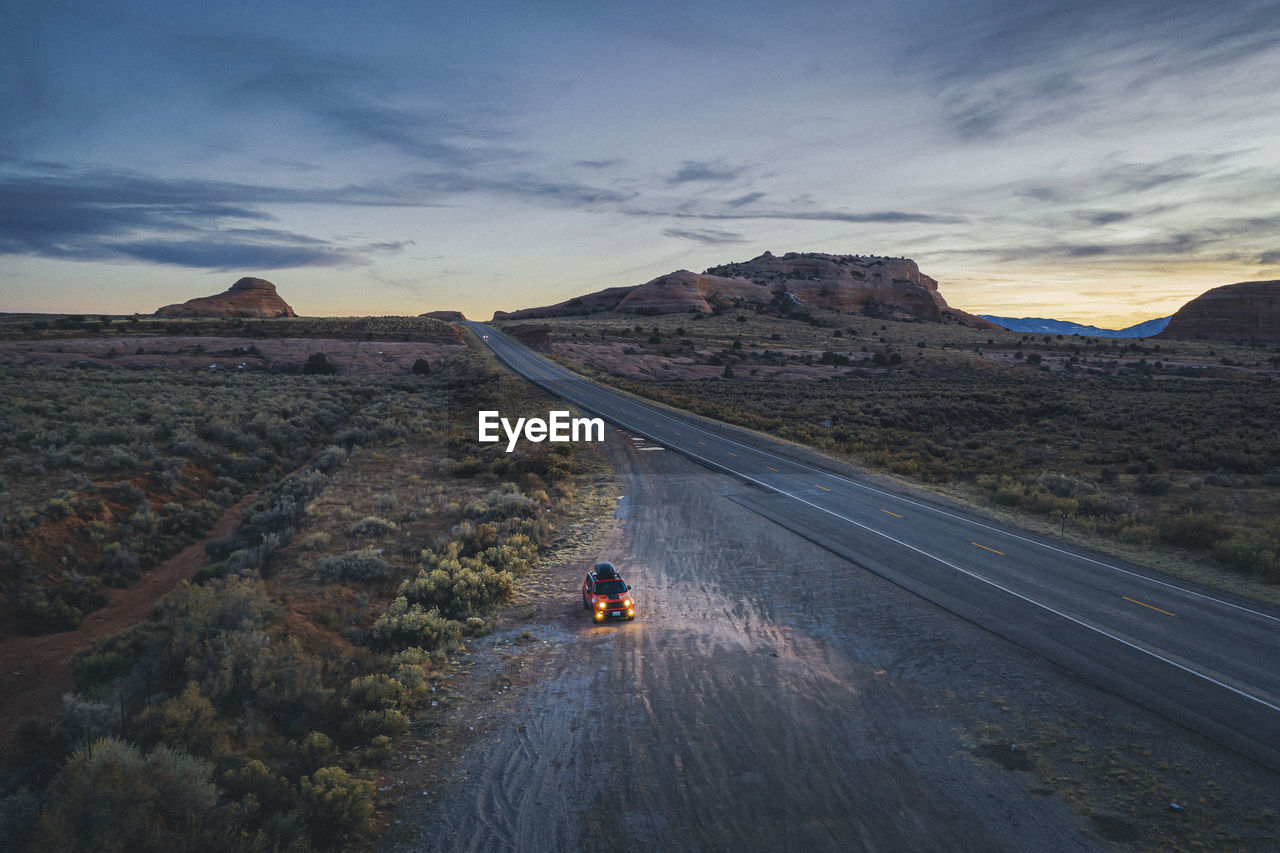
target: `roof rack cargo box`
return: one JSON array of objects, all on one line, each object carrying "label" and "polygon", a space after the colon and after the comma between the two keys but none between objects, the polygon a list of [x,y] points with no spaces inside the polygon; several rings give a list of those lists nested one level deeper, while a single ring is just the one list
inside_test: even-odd
[{"label": "roof rack cargo box", "polygon": [[618,575],[615,568],[611,562],[604,561],[602,562],[597,562],[594,567],[593,572],[599,580],[616,579]]}]

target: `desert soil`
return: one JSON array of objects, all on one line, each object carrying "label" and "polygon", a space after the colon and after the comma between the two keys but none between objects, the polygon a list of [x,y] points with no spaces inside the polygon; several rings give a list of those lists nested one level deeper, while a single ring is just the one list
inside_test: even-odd
[{"label": "desert soil", "polygon": [[[379,780],[390,821],[377,849],[485,851],[510,850],[1081,850],[1204,845],[1212,848],[1275,849],[1277,777],[1132,704],[1112,696],[764,520],[732,500],[747,487],[669,453],[614,435],[609,444],[622,491],[613,531],[591,555],[551,568],[540,593],[504,613],[497,631],[454,658],[459,677],[441,685],[438,713],[419,723],[405,755]],[[594,559],[612,559],[633,587],[639,610],[636,621],[593,625],[580,608],[581,575]]]},{"label": "desert soil", "polygon": [[139,582],[127,589],[109,590],[109,604],[87,615],[78,629],[39,636],[11,635],[0,638],[0,745],[7,750],[15,727],[23,718],[48,714],[58,707],[59,697],[73,689],[73,677],[70,664],[75,653],[99,640],[146,620],[159,600],[209,562],[204,546],[209,539],[226,536],[233,532],[242,514],[256,496],[256,492],[246,496],[225,511],[202,540],[189,546],[145,574]]}]

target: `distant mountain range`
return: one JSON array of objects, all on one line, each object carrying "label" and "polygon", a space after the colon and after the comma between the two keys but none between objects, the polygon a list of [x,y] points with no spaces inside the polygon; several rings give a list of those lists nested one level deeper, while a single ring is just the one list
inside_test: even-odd
[{"label": "distant mountain range", "polygon": [[988,315],[976,315],[982,318],[1015,332],[1042,334],[1078,335],[1091,337],[1138,338],[1155,336],[1164,330],[1169,323],[1170,317],[1157,318],[1118,330],[1103,329],[1089,325],[1085,325],[1072,322],[1041,318],[1011,318]]}]

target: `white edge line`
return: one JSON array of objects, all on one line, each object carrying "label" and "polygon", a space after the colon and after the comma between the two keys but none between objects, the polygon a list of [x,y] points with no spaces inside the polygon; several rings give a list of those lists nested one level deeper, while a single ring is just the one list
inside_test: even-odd
[{"label": "white edge line", "polygon": [[[654,406],[651,410],[682,426],[692,426],[708,436],[758,454],[792,465],[870,493],[894,500],[1030,544],[1072,558],[1091,563],[1100,567],[1146,581],[1210,602],[1231,608],[1272,621],[1280,622],[1280,617],[1109,563],[964,516],[907,497],[882,490],[795,460],[784,459],[726,436],[714,433],[698,424],[678,420]],[[640,398],[632,398],[599,383],[592,383],[601,391],[620,396],[630,404],[645,404],[651,402]],[[572,381],[593,382],[588,378],[570,374]],[[550,366],[564,370],[561,366],[546,362]],[[727,424],[732,430],[737,428]]]},{"label": "white edge line", "polygon": [[[1280,706],[1221,681],[1215,678],[1113,634],[1105,630],[1006,587],[992,580],[855,520],[741,472],[732,472],[737,476],[764,489],[787,497],[837,518],[865,531],[876,535],[988,585],[1125,646],[1261,705],[1273,711],[1280,712]],[[712,467],[733,471],[726,466],[687,450],[680,450],[685,455],[690,456]],[[763,452],[722,436],[715,436],[741,447],[746,447],[758,453]],[[958,516],[951,516],[985,528],[981,523]],[[1186,589],[1186,592],[1216,601],[1221,601]],[[856,485],[845,478],[827,474],[836,479]],[[1093,561],[1105,567],[1126,571],[1098,561]],[[813,471],[819,471],[802,463],[794,463]],[[1229,602],[1219,602],[1234,607],[1240,607]],[[947,516],[952,514],[938,510]],[[1258,614],[1270,618],[1275,618],[1264,614]],[[907,499],[902,499],[909,503],[914,503]],[[875,492],[879,491],[861,486]],[[581,381],[590,381],[583,377]],[[1165,584],[1179,590],[1171,584]],[[665,417],[671,417],[659,412]]]}]

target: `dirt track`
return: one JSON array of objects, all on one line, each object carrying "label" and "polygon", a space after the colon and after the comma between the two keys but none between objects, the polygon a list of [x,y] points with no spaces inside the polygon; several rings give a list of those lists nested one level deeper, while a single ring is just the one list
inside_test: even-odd
[{"label": "dirt track", "polygon": [[[401,850],[1112,850],[1110,842],[1231,839],[1249,849],[1271,833],[1236,835],[1250,803],[1267,804],[1274,777],[1117,698],[1093,690],[1038,659],[792,535],[731,501],[745,487],[665,451],[636,449],[623,439],[610,443],[622,486],[619,531],[598,556],[616,561],[633,587],[640,614],[635,622],[592,626],[579,609],[580,566],[565,568],[564,590],[533,620],[495,633],[486,648],[507,662],[491,672],[492,693],[467,708],[475,730],[470,745],[403,818],[416,835]],[[509,656],[523,627],[533,649]],[[1223,799],[1221,784],[1242,789]],[[1178,798],[1193,809],[1169,809]]]}]

